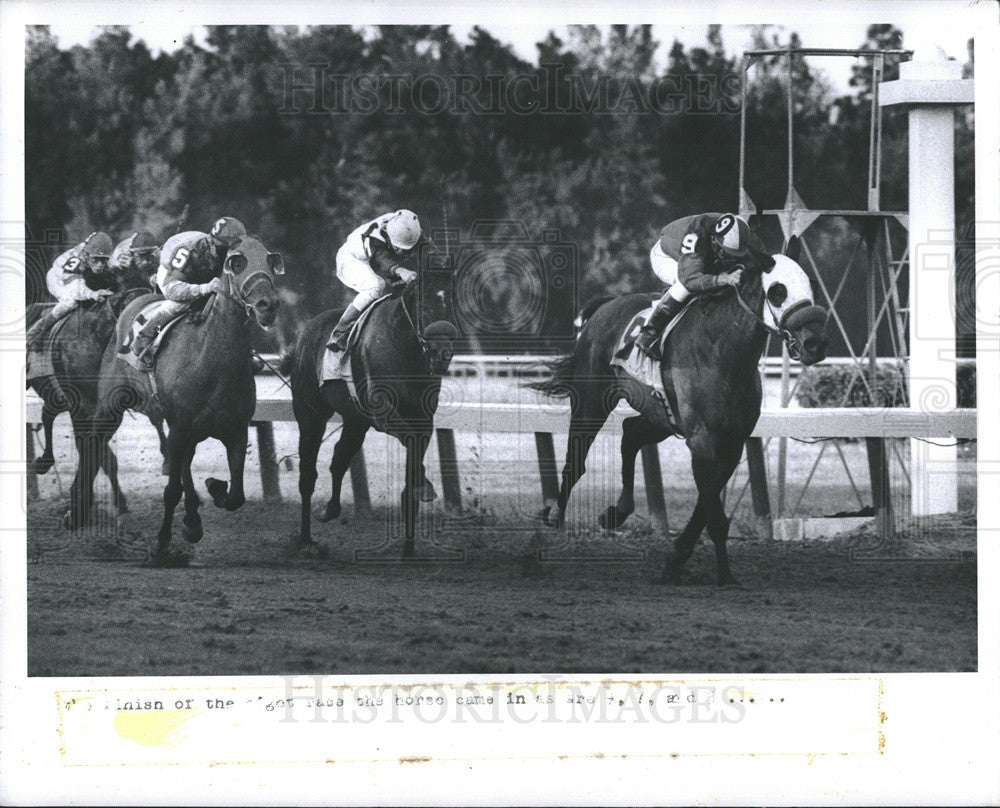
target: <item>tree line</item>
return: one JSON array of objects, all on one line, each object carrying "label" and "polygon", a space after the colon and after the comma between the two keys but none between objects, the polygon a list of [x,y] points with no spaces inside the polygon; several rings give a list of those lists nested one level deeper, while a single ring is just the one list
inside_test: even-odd
[{"label": "tree line", "polygon": [[[466,236],[519,222],[533,240],[545,233],[574,248],[573,299],[658,288],[646,257],[659,228],[679,215],[736,208],[739,149],[739,56],[726,51],[719,26],[708,26],[703,44],[691,47],[673,41],[665,66],[657,66],[651,26],[571,26],[565,41],[549,32],[530,63],[480,26],[462,44],[448,26],[350,27],[208,26],[204,45],[189,36],[175,52],[154,54],[124,26],[102,27],[88,45],[63,49],[45,25],[27,31],[25,120],[26,234],[29,246],[28,303],[44,289],[41,279],[60,245],[102,228],[115,237],[142,228],[164,238],[178,228],[206,230],[218,215],[234,215],[285,256],[284,297],[278,340],[285,346],[306,317],[344,301],[348,293],[333,277],[335,251],[354,226],[386,210],[407,206],[418,213],[440,251],[453,254]],[[794,68],[796,186],[809,207],[864,208],[871,86],[860,63],[845,94],[803,58]],[[778,60],[762,60],[748,74],[746,187],[760,209],[782,206],[786,184],[786,88]],[[882,206],[906,209],[906,123],[904,115],[885,111]],[[973,235],[973,119],[970,113],[957,116],[957,207],[960,236]],[[809,235],[825,278],[836,288],[856,234],[834,222]],[[868,28],[861,47],[902,48],[903,33],[889,24]],[[487,302],[501,309],[520,305],[517,291],[498,272]],[[760,25],[752,33],[759,48],[800,44],[797,35]],[[863,343],[863,306],[848,304],[842,311],[856,349]],[[845,282],[843,300],[863,300],[867,281],[855,270]],[[967,339],[975,327],[960,300],[959,336]],[[959,297],[971,297],[972,278],[967,266],[959,278]],[[769,245],[781,247],[773,221],[763,228]],[[487,238],[488,249],[503,256],[505,246]],[[897,61],[888,60],[886,78],[896,76]]]}]

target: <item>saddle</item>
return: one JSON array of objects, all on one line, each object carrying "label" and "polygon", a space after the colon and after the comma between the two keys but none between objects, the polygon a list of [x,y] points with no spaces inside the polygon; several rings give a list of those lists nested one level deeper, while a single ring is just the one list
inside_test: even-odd
[{"label": "saddle", "polygon": [[[136,370],[142,370],[139,363],[139,357],[135,355],[131,349],[132,343],[138,333],[147,322],[158,313],[161,306],[167,302],[160,294],[146,294],[129,304],[121,314],[116,324],[116,336],[119,357]],[[162,326],[149,349],[150,357],[154,360],[168,332],[182,319],[190,313],[191,308],[181,312]]]},{"label": "saddle", "polygon": [[[681,435],[666,392],[663,385],[659,362],[648,357],[635,347],[635,342],[641,329],[649,319],[655,307],[655,300],[653,305],[638,312],[632,317],[616,342],[610,364],[619,368],[641,384],[652,389],[653,395],[661,404],[666,412],[667,419],[677,435]],[[665,355],[665,346],[669,336],[689,310],[697,297],[692,297],[670,322],[664,330],[659,341],[660,356]]]},{"label": "saddle", "polygon": [[[346,382],[352,399],[357,399],[351,356],[354,348],[360,338],[361,333],[372,313],[378,305],[394,295],[386,294],[376,299],[363,310],[349,331],[346,341],[346,349],[342,351],[337,351],[325,346],[320,355],[317,370],[317,375],[321,385],[326,381],[337,380],[342,380]],[[329,335],[324,345],[330,341]]]}]

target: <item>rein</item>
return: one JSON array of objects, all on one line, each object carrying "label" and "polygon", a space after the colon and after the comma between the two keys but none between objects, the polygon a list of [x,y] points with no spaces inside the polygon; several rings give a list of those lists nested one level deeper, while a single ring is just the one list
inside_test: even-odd
[{"label": "rein", "polygon": [[[801,356],[801,347],[797,338],[787,329],[776,329],[767,324],[761,315],[757,314],[746,302],[741,295],[738,287],[733,287],[739,304],[751,317],[771,335],[780,337],[786,345],[790,358],[797,361]],[[777,321],[773,307],[765,294],[764,299],[771,312],[773,318]]]},{"label": "rein", "polygon": [[239,287],[234,290],[233,285],[235,278],[231,273],[223,272],[227,279],[226,288],[220,288],[215,292],[230,299],[244,310],[245,321],[252,319],[253,306],[246,302],[246,296],[248,292],[244,291],[251,280],[259,278],[254,285],[261,282],[270,281],[270,275],[261,268],[251,273],[239,283]]},{"label": "rein", "polygon": [[429,348],[429,343],[422,335],[406,303],[405,296],[405,288],[402,294],[399,296],[401,307],[411,327],[421,349],[425,355]]}]

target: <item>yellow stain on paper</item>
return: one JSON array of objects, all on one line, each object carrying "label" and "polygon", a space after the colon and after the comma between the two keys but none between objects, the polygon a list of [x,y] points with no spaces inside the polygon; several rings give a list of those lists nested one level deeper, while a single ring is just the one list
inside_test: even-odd
[{"label": "yellow stain on paper", "polygon": [[202,711],[196,710],[187,710],[120,711],[116,713],[113,723],[118,736],[145,746],[169,748],[174,746],[186,739],[189,733],[188,722]]}]

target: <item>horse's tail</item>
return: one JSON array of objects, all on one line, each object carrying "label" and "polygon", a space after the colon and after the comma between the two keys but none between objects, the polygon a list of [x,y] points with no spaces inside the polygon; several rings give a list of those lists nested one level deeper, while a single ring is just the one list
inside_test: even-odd
[{"label": "horse's tail", "polygon": [[574,375],[574,363],[575,357],[573,353],[546,363],[550,375],[546,378],[538,381],[525,383],[525,387],[541,392],[552,398],[568,398],[572,395]]}]

